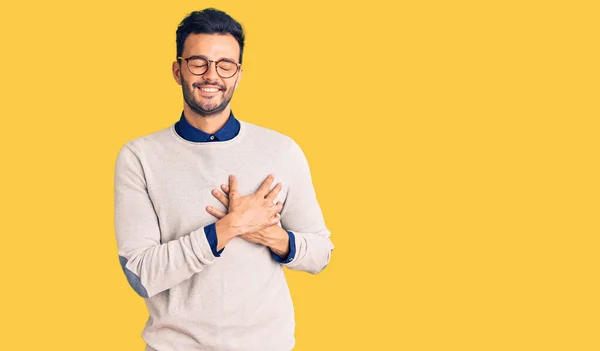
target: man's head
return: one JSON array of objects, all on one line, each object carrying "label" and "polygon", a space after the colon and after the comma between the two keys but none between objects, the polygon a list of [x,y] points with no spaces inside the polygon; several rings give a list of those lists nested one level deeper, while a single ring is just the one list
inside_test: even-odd
[{"label": "man's head", "polygon": [[241,67],[245,36],[241,25],[227,14],[215,9],[210,8],[202,11],[196,11],[189,14],[179,25],[176,33],[177,55],[177,61],[173,63],[173,75],[178,84],[182,85],[182,89],[185,103],[195,112],[203,116],[215,115],[226,109],[241,78],[242,72]]}]

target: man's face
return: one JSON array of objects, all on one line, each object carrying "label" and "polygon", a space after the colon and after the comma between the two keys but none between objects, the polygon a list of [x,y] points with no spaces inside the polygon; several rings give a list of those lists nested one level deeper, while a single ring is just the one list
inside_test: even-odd
[{"label": "man's face", "polygon": [[[182,87],[185,103],[195,112],[203,116],[215,115],[223,111],[228,106],[242,74],[241,70],[231,78],[222,78],[217,74],[214,61],[210,65],[209,70],[199,76],[191,74],[184,59],[179,64],[173,63],[173,73],[176,80]],[[225,58],[239,63],[239,45],[233,36],[229,34],[224,35],[214,34],[191,34],[185,39],[182,57],[187,58],[191,56],[203,56],[210,60],[219,60]],[[206,91],[201,88],[216,88],[218,91]]]}]

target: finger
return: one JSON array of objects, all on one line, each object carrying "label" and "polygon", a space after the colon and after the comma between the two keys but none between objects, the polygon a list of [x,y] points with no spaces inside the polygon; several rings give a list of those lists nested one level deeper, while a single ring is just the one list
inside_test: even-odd
[{"label": "finger", "polygon": [[226,214],[222,212],[215,209],[214,207],[208,206],[206,209],[208,213],[218,218],[219,219],[223,218],[225,215]]},{"label": "finger", "polygon": [[257,195],[261,195],[263,199],[265,197],[269,191],[269,190],[274,179],[274,176],[271,174],[269,174],[265,180],[259,188],[256,193]]},{"label": "finger", "polygon": [[267,199],[272,202],[272,200],[273,202],[281,190],[282,188],[282,187],[281,183],[278,183],[269,193],[266,198]]},{"label": "finger", "polygon": [[229,201],[227,197],[226,197],[224,193],[220,192],[216,189],[213,189],[212,193],[227,209],[229,206]]},{"label": "finger", "polygon": [[227,194],[229,194],[229,187],[227,185],[223,184],[222,183],[221,188],[223,191],[224,192]]},{"label": "finger", "polygon": [[270,218],[268,222],[269,224],[269,226],[277,225],[281,220],[281,217],[279,213],[276,213],[275,215]]},{"label": "finger", "polygon": [[280,218],[277,216],[273,217],[270,221],[270,225],[276,225],[280,222]]},{"label": "finger", "polygon": [[281,201],[278,201],[277,203],[269,208],[270,210],[271,217],[272,217],[278,214],[282,209],[282,205]]},{"label": "finger", "polygon": [[230,197],[234,196],[234,197],[238,195],[238,184],[237,180],[235,176],[231,175],[230,177],[229,175],[229,182],[230,190],[229,195]]}]

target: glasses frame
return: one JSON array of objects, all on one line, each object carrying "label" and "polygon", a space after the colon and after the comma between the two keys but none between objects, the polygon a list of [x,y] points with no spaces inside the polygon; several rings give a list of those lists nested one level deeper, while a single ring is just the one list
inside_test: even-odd
[{"label": "glasses frame", "polygon": [[[177,58],[186,61],[186,65],[190,73],[196,76],[201,76],[205,74],[210,70],[211,63],[215,63],[216,71],[216,72],[220,77],[224,79],[228,79],[233,77],[240,71],[241,65],[240,63],[235,62],[228,59],[213,60],[209,60],[209,59],[204,57],[200,57],[196,55],[194,55],[187,58],[179,57]],[[199,74],[193,73],[189,67],[189,60],[193,58],[195,59],[199,58],[203,59],[207,61],[208,61],[208,65],[206,69],[206,71],[201,74]],[[236,70],[231,76],[227,77],[222,76],[219,72],[218,67],[218,66],[221,61],[225,61],[229,63],[232,63],[236,65]]]}]

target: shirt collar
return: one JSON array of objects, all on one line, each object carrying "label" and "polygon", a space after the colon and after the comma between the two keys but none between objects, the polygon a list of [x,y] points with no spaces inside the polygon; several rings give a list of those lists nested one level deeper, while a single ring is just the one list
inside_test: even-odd
[{"label": "shirt collar", "polygon": [[213,134],[206,133],[190,124],[185,118],[183,111],[179,120],[175,125],[176,132],[183,138],[189,141],[196,142],[226,141],[234,138],[239,132],[240,128],[240,124],[231,111],[230,115],[223,127]]}]

